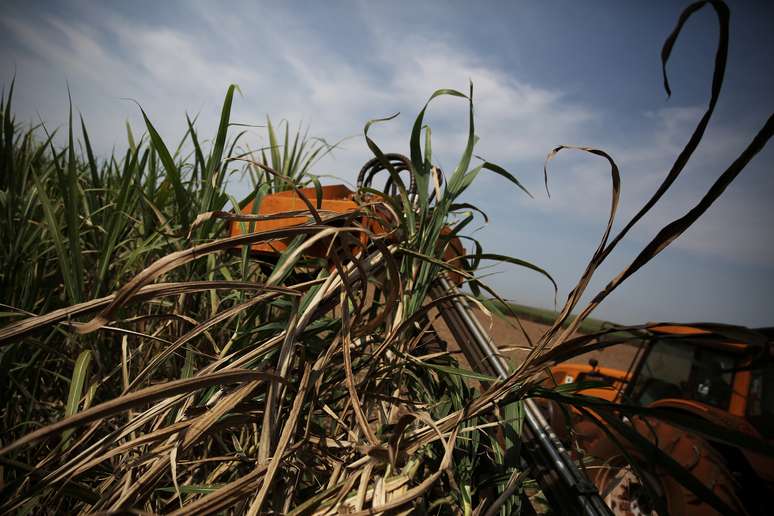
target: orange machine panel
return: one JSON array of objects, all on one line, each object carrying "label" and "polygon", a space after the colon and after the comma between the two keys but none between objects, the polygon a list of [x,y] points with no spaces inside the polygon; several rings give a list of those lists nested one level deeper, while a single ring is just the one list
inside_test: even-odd
[{"label": "orange machine panel", "polygon": [[664,333],[672,335],[697,335],[710,334],[711,332],[703,329],[690,326],[680,325],[670,325],[666,324],[664,325],[654,326],[649,328],[650,331],[658,333]]},{"label": "orange machine panel", "polygon": [[[310,222],[309,205],[301,198],[301,194],[318,210],[330,213],[343,214],[351,213],[358,209],[359,205],[354,199],[355,194],[344,185],[333,185],[321,187],[322,198],[317,208],[317,189],[311,188],[285,191],[263,196],[256,213],[252,201],[242,209],[242,214],[255,214],[265,216],[296,212],[306,212],[293,215],[266,220],[248,221],[232,221],[229,226],[230,236],[239,236],[253,226],[252,232],[262,232],[296,226]],[[275,255],[284,252],[290,242],[289,238],[254,243],[250,248],[254,254]],[[444,253],[444,260],[451,262],[456,267],[463,265],[454,259],[465,254],[465,250],[458,238],[454,237],[449,242]],[[374,234],[383,234],[385,229],[376,217],[358,216],[357,224]],[[305,251],[306,256],[326,258],[330,252],[329,241],[322,240]],[[368,235],[362,232],[358,239],[360,243],[349,246],[349,252],[356,255],[368,244]],[[450,279],[456,284],[460,284],[464,278],[456,273],[450,273]],[[448,236],[452,231],[447,227],[443,227],[441,234]],[[378,196],[370,196],[370,201],[379,201]]]},{"label": "orange machine panel", "polygon": [[[305,196],[317,209],[317,190],[313,188],[304,188],[297,191],[293,190],[280,192],[263,197],[256,215],[269,215],[308,210],[308,206],[301,197],[298,192]],[[353,192],[343,185],[322,186],[322,198],[318,209],[341,214],[352,212],[358,208],[358,204],[353,200]],[[253,222],[231,222],[230,227],[231,237],[243,234],[243,229],[249,228],[250,224],[254,225],[253,232],[259,232],[290,227],[303,224],[309,221],[311,214],[306,214],[267,220],[261,220]],[[251,245],[251,251],[258,253],[278,254],[285,250],[289,242],[283,239],[269,242],[262,242]],[[242,213],[249,214],[254,213],[253,201],[242,209]],[[312,248],[311,254],[316,255],[319,250]]]}]

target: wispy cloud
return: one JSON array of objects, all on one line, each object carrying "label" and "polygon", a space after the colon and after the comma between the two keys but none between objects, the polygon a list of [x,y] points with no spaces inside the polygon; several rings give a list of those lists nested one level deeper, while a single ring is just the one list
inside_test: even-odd
[{"label": "wispy cloud", "polygon": [[[238,83],[245,97],[237,104],[237,114],[244,122],[261,122],[265,113],[291,120],[312,120],[317,131],[336,137],[360,133],[365,120],[402,110],[403,118],[385,131],[386,144],[405,146],[406,127],[410,127],[413,115],[436,87],[453,87],[466,91],[469,79],[475,83],[479,132],[488,136],[482,143],[481,152],[493,151],[501,161],[540,157],[556,139],[575,135],[594,116],[589,109],[567,102],[560,91],[547,90],[509,76],[505,71],[479,64],[475,54],[453,46],[439,33],[433,40],[392,34],[390,38],[381,38],[376,30],[372,35],[373,59],[353,63],[310,31],[296,30],[291,37],[282,32],[287,24],[281,14],[266,13],[257,31],[249,17],[218,17],[217,28],[227,38],[209,38],[168,27],[158,27],[107,14],[96,29],[69,19],[47,17],[43,26],[31,20],[11,19],[5,22],[20,44],[32,53],[18,64],[23,71],[53,67],[72,83],[84,87],[85,109],[97,103],[112,108],[96,122],[105,141],[111,137],[109,125],[121,126],[121,115],[132,117],[132,108],[118,100],[126,96],[139,100],[165,133],[182,132],[182,112],[207,102],[213,107],[229,82]],[[440,152],[449,149],[451,160],[465,136],[465,103],[442,100],[428,115],[434,123]],[[229,34],[249,34],[240,52],[234,52],[234,42],[227,39]],[[215,126],[211,110],[199,120],[204,128]],[[214,28],[216,22],[203,16],[201,22]],[[369,66],[372,61],[378,62],[378,74]],[[356,150],[362,161],[363,147]]]},{"label": "wispy cloud", "polygon": [[[756,189],[750,185],[764,181],[771,168],[772,152],[768,149],[746,169],[744,185],[733,184],[720,200],[683,236],[673,244],[677,248],[711,256],[730,262],[764,265],[774,264],[774,240],[760,237],[769,233],[772,207],[766,188]],[[648,124],[648,131],[635,141],[621,141],[614,138],[608,150],[619,166],[622,176],[622,194],[617,226],[621,227],[653,194],[670,169],[704,111],[701,107],[679,107],[641,113],[642,124]],[[670,190],[632,232],[631,238],[643,244],[656,235],[659,229],[687,212],[704,194],[715,180],[746,146],[753,134],[746,134],[727,125],[717,124],[709,129],[702,143],[683,173]],[[552,214],[601,226],[608,215],[611,195],[609,165],[600,158],[567,156],[549,166],[552,198],[540,197],[534,201],[521,203],[524,209],[537,209],[548,216]]]},{"label": "wispy cloud", "polygon": [[[398,119],[371,129],[384,150],[406,153],[412,119],[435,88],[467,89],[469,80],[474,82],[476,133],[482,137],[476,152],[514,171],[537,196],[529,201],[497,177],[483,175],[468,198],[496,216],[491,226],[478,235],[495,250],[557,264],[563,285],[571,285],[587,254],[561,252],[561,242],[596,241],[609,209],[609,172],[603,160],[576,154],[561,156],[550,165],[552,199],[542,192],[542,161],[555,144],[596,145],[610,152],[619,163],[623,177],[623,196],[619,221],[625,221],[657,187],[703,110],[700,99],[657,109],[612,110],[601,93],[579,97],[576,86],[540,81],[532,74],[509,69],[506,52],[459,36],[466,23],[447,13],[420,27],[415,21],[434,13],[420,6],[408,16],[404,5],[387,24],[384,17],[394,13],[359,3],[338,11],[310,6],[306,12],[271,9],[249,3],[229,9],[196,2],[176,11],[175,17],[158,17],[96,5],[87,11],[33,12],[18,6],[0,20],[1,37],[0,64],[7,70],[17,69],[16,112],[23,119],[36,121],[38,114],[52,127],[67,122],[65,80],[69,83],[75,107],[83,112],[94,144],[104,153],[124,145],[124,122],[128,120],[136,133],[144,128],[137,107],[124,99],[132,98],[141,104],[166,140],[175,142],[184,135],[184,113],[196,114],[201,135],[215,134],[221,100],[229,83],[237,83],[243,95],[235,101],[233,120],[241,123],[262,124],[266,116],[311,125],[311,132],[332,141],[351,136],[331,158],[321,163],[318,172],[333,173],[350,181],[370,154],[361,137],[365,120],[402,112]],[[698,224],[674,244],[677,249],[739,267],[752,264],[770,267],[774,262],[774,242],[765,236],[774,210],[769,200],[774,190],[770,172],[774,157],[767,149]],[[631,236],[641,246],[665,223],[683,214],[747,142],[752,132],[734,116],[724,116],[712,123],[703,144],[677,184]],[[445,171],[455,166],[467,135],[467,105],[461,98],[435,100],[426,117],[433,128],[434,153]],[[260,129],[252,129],[244,141],[254,148],[266,144]],[[332,30],[330,16],[348,17]],[[529,40],[513,47],[530,52]],[[546,70],[561,66],[557,63],[545,63]],[[531,227],[516,226],[527,219]]]}]

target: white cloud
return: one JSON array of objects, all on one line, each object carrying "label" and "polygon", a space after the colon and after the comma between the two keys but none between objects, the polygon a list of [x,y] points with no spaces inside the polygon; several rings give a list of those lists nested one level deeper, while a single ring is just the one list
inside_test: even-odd
[{"label": "white cloud", "polygon": [[[738,263],[769,265],[774,262],[774,241],[761,236],[770,233],[771,203],[764,190],[756,189],[754,185],[765,181],[769,149],[755,158],[738,179],[692,227],[671,245],[677,248]],[[622,227],[645,203],[655,192],[687,141],[705,109],[698,107],[678,107],[643,113],[642,124],[647,130],[643,137],[626,143],[615,142],[607,150],[619,165],[622,178],[622,190],[617,227]],[[697,203],[727,166],[741,153],[753,135],[716,123],[710,125],[699,147],[680,176],[670,189],[632,231],[628,238],[643,244],[653,238],[662,227],[685,214]],[[538,209],[545,214],[599,225],[601,231],[609,213],[611,191],[609,166],[602,158],[567,154],[548,165],[552,199],[541,197],[533,201],[521,203],[524,209]]]},{"label": "white cloud", "polygon": [[[76,106],[84,111],[95,144],[104,151],[123,142],[123,121],[128,118],[137,132],[143,128],[136,107],[120,99],[130,97],[141,103],[164,137],[172,143],[184,134],[184,112],[201,112],[199,126],[203,135],[214,134],[221,100],[228,83],[238,83],[245,97],[236,98],[233,121],[261,124],[268,112],[273,118],[313,124],[310,131],[332,140],[361,134],[365,120],[402,111],[400,119],[371,129],[383,150],[407,152],[408,136],[415,114],[435,88],[449,87],[467,91],[468,79],[475,85],[477,133],[482,137],[477,152],[500,164],[528,168],[517,171],[536,195],[542,187],[540,173],[543,156],[558,143],[593,145],[601,134],[621,167],[624,184],[620,218],[625,220],[656,187],[703,110],[696,107],[675,107],[642,114],[643,139],[627,145],[619,135],[604,133],[604,115],[574,101],[561,91],[544,88],[509,73],[473,50],[459,46],[452,36],[440,30],[428,34],[401,33],[361,13],[368,36],[367,58],[352,60],[312,28],[314,20],[276,11],[262,11],[260,17],[231,12],[215,13],[200,3],[192,9],[185,26],[207,27],[205,31],[134,21],[105,10],[97,24],[48,16],[43,22],[10,17],[1,23],[28,52],[11,57],[20,69],[20,87],[25,74],[34,85],[29,90],[29,103],[57,125],[66,122],[63,81],[69,79]],[[770,207],[761,196],[736,196],[731,190],[697,227],[674,244],[685,249],[759,263],[774,262],[772,245],[756,236],[765,233]],[[608,167],[602,159],[575,156],[561,156],[551,166],[552,200],[540,195],[533,201],[516,201],[520,209],[536,210],[558,221],[563,217],[602,226],[609,210],[610,181]],[[745,137],[726,127],[712,125],[699,153],[680,181],[633,236],[643,242],[663,224],[685,211],[719,171],[717,165],[742,148]],[[434,149],[443,168],[453,168],[467,138],[467,104],[460,99],[437,99],[427,113],[434,130]],[[350,180],[369,154],[361,138],[347,141],[333,159],[323,162],[321,172],[334,172]],[[486,204],[508,202],[519,197],[512,189],[502,193],[500,180],[484,177],[474,193]],[[265,144],[259,129],[251,131],[252,148]],[[33,108],[25,114],[34,119]]]},{"label": "white cloud", "polygon": [[[87,106],[97,102],[117,104],[112,114],[132,111],[132,107],[117,101],[127,96],[138,100],[155,119],[169,120],[183,132],[181,109],[194,109],[204,101],[218,103],[228,83],[238,83],[250,104],[235,106],[240,114],[257,116],[252,122],[261,122],[263,112],[291,119],[314,117],[320,131],[330,131],[342,136],[359,133],[366,119],[402,110],[404,125],[410,127],[413,115],[436,87],[452,87],[466,91],[468,79],[475,81],[479,130],[505,160],[544,154],[548,140],[572,133],[592,116],[589,111],[564,101],[561,92],[546,90],[512,78],[499,69],[479,64],[476,54],[454,47],[439,34],[433,39],[395,35],[382,39],[374,32],[374,59],[351,63],[312,32],[298,27],[288,35],[288,22],[280,13],[263,13],[260,26],[256,28],[249,16],[220,15],[215,19],[200,7],[195,11],[214,31],[208,37],[174,28],[141,23],[107,13],[98,28],[68,19],[48,17],[44,26],[33,20],[11,19],[5,22],[23,44],[37,56],[23,61],[23,68],[46,68],[51,76],[61,75],[76,84],[101,93],[101,99],[86,95],[82,103]],[[430,117],[440,125],[439,142],[444,132],[464,140],[467,121],[464,102],[447,102],[430,110]],[[233,34],[250,34],[251,38],[242,41],[240,50]],[[121,120],[109,119],[104,122],[114,122],[120,128]],[[378,74],[368,65],[378,63]]]}]

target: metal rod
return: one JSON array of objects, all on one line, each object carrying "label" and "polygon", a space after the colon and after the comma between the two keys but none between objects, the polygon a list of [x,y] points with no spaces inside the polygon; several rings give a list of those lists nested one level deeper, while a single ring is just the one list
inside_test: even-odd
[{"label": "metal rod", "polygon": [[[523,441],[526,445],[525,450],[530,467],[537,478],[544,493],[556,510],[563,514],[598,516],[608,516],[613,514],[600,496],[596,488],[580,470],[570,457],[567,451],[546,420],[541,410],[532,399],[523,400],[525,412]],[[502,379],[509,377],[507,364],[499,353],[498,349],[464,297],[457,296],[442,304],[440,313],[473,368]],[[448,294],[460,294],[460,290],[442,275],[430,294],[436,299]]]}]

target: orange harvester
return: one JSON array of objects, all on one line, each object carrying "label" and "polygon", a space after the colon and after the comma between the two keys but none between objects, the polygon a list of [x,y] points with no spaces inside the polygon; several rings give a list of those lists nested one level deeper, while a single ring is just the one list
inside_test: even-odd
[{"label": "orange harvester", "polygon": [[[774,355],[772,349],[773,329],[749,330],[745,328],[721,325],[695,325],[663,324],[649,328],[646,337],[631,341],[641,346],[628,372],[600,366],[592,359],[589,364],[560,363],[550,369],[557,383],[569,383],[593,380],[609,386],[586,389],[578,393],[611,401],[664,409],[742,433],[774,444]],[[552,427],[569,439],[568,424],[572,425],[578,444],[586,455],[598,461],[598,466],[590,469],[594,481],[615,514],[656,514],[655,495],[664,500],[669,514],[680,516],[696,516],[716,513],[708,504],[685,489],[667,473],[652,464],[634,448],[621,450],[608,435],[587,417],[574,412],[569,423],[560,411],[552,410]],[[636,430],[686,468],[729,506],[744,514],[770,514],[763,502],[774,490],[774,460],[769,457],[694,434],[653,417],[628,421]],[[625,454],[639,463],[633,467]],[[643,485],[643,476],[650,480],[648,488]]]}]

